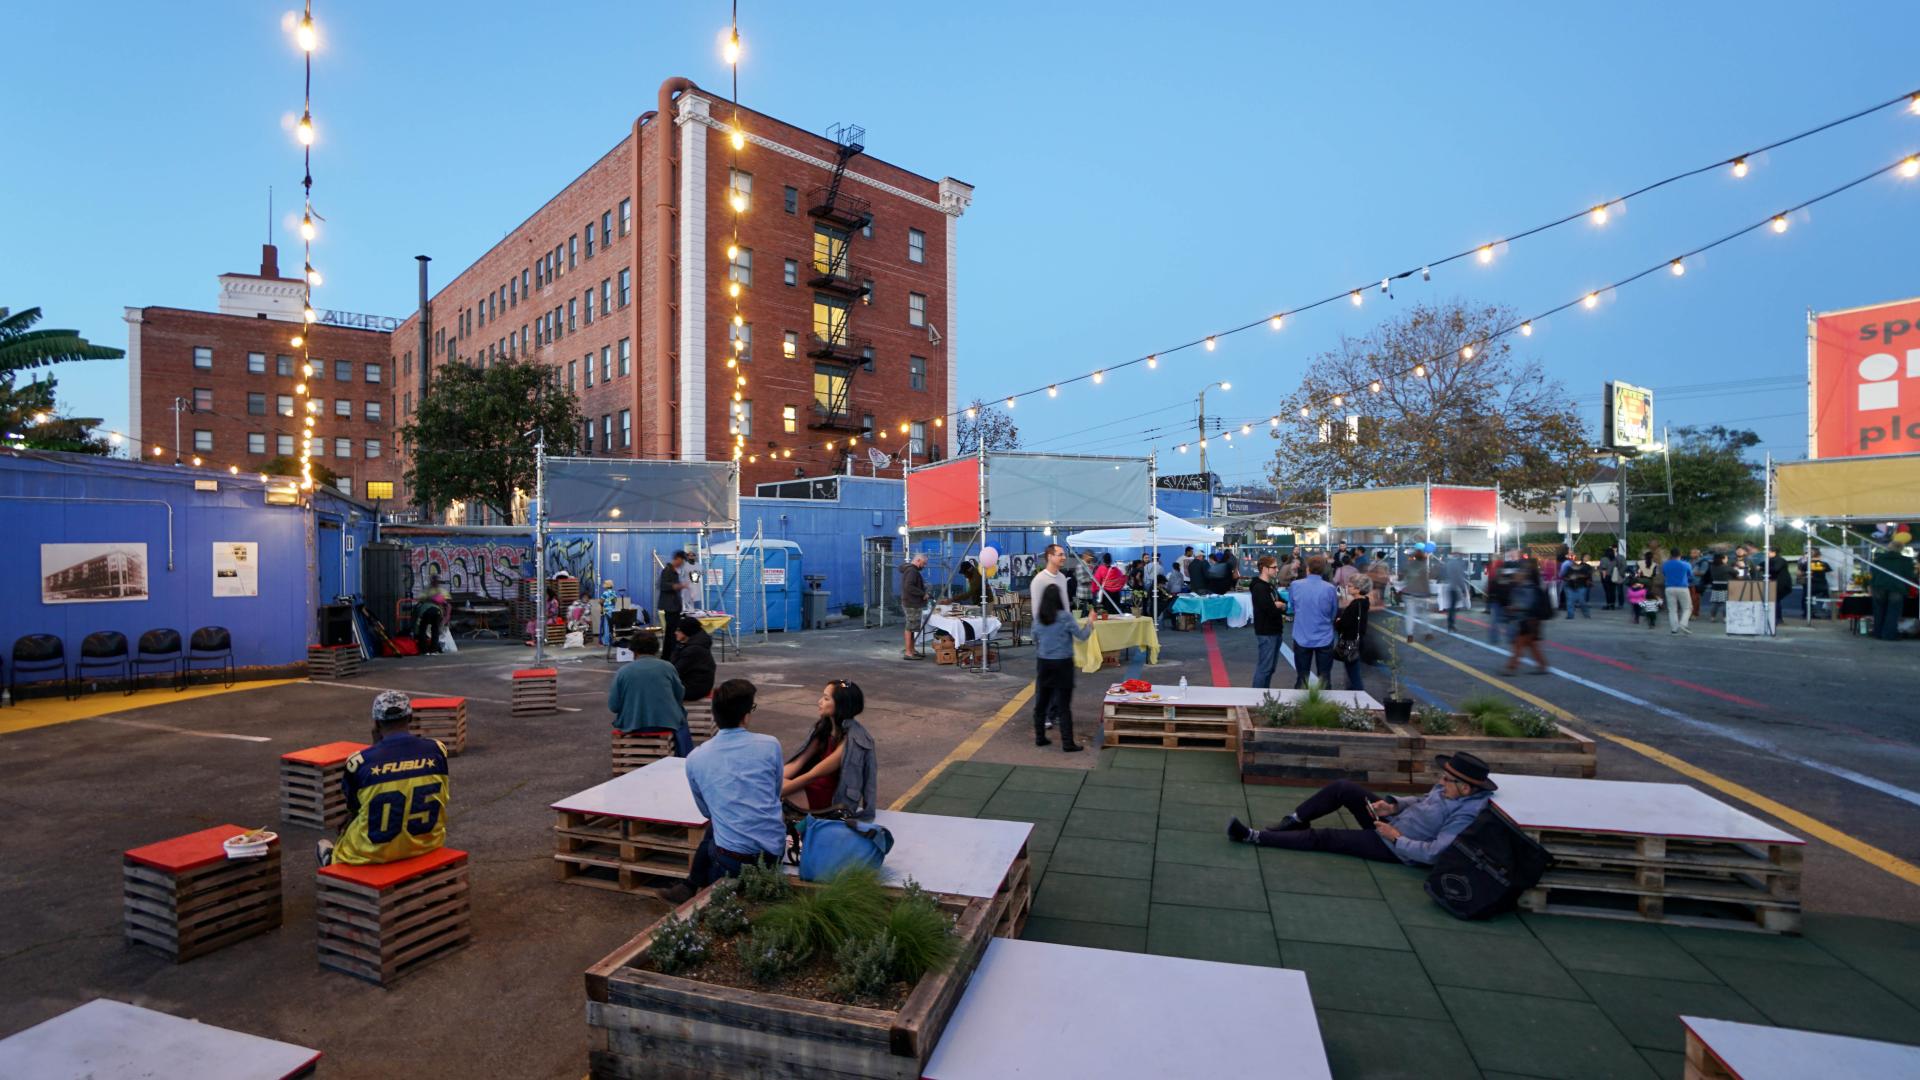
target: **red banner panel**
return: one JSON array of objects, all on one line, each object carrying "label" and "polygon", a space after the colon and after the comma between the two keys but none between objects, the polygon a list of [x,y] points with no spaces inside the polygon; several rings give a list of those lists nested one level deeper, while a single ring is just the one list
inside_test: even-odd
[{"label": "red banner panel", "polygon": [[1809,455],[1811,459],[1920,452],[1920,298],[1814,315],[1809,321],[1809,370],[1811,425]]},{"label": "red banner panel", "polygon": [[1497,522],[1498,508],[1498,492],[1492,489],[1465,488],[1434,486],[1430,489],[1429,519],[1432,528],[1469,527],[1493,528]]},{"label": "red banner panel", "polygon": [[962,457],[939,465],[910,472],[907,477],[907,523],[911,529],[978,524],[980,518],[980,464],[977,457]]}]

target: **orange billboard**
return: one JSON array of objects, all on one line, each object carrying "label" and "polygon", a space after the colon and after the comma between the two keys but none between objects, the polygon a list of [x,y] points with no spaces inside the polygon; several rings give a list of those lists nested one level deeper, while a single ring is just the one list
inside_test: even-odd
[{"label": "orange billboard", "polygon": [[1920,297],[1852,309],[1810,314],[1808,325],[1809,384],[1809,459],[1920,452]]}]

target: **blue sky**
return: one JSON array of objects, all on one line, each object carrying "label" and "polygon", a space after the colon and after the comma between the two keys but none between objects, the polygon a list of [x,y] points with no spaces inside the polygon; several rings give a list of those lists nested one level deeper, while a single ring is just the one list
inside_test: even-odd
[{"label": "blue sky", "polygon": [[[1920,87],[1910,5],[1749,3],[1558,5],[777,4],[743,0],[742,101],[807,128],[864,123],[872,153],[930,176],[953,175],[978,186],[960,231],[962,395],[992,397],[1146,353],[1470,246]],[[252,269],[273,184],[284,220],[298,190],[299,158],[286,124],[299,108],[299,60],[273,3],[205,0],[191,4],[33,4],[12,13],[10,62],[0,73],[15,152],[0,181],[6,223],[0,306],[43,306],[52,324],[124,347],[123,306],[213,307],[217,272]],[[402,316],[412,308],[415,253],[432,254],[443,281],[614,144],[670,74],[725,87],[717,46],[727,5],[321,2],[316,70],[316,203],[329,222],[315,255],[327,278],[319,306]],[[1656,403],[1662,422],[1750,425],[1777,456],[1805,453],[1804,313],[1919,295],[1920,183],[1883,179],[1810,211],[1786,235],[1758,234],[1619,294],[1596,311],[1559,315],[1525,344],[1598,421],[1600,383],[1610,377],[1677,391]],[[1200,352],[1022,404],[1015,416],[1028,443],[1058,449],[1169,450],[1180,435],[1135,434],[1190,418],[1193,393],[1214,379],[1234,383],[1208,410],[1246,419],[1270,414],[1316,352],[1414,300],[1459,297],[1542,310],[1920,149],[1920,116],[1895,109],[1759,158],[1745,181],[1715,172],[1637,200],[1603,230],[1579,224],[1514,246],[1491,267],[1459,263],[1356,309],[1339,304]],[[126,423],[125,364],[104,362],[59,373],[71,410]],[[1230,481],[1260,474],[1257,441],[1213,461]]]}]

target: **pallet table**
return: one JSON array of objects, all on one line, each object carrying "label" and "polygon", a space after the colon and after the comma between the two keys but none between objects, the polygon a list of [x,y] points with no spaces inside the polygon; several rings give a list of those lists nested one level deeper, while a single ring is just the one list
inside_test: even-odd
[{"label": "pallet table", "polygon": [[556,877],[563,882],[650,896],[687,878],[694,852],[707,834],[707,818],[699,811],[685,777],[685,759],[666,756],[550,805],[557,812],[555,866]]},{"label": "pallet table", "polygon": [[416,698],[412,700],[413,717],[412,734],[440,741],[450,756],[465,750],[467,735],[467,720],[466,699],[462,697],[439,697],[435,698]]},{"label": "pallet table", "polygon": [[1494,774],[1499,788],[1491,799],[1497,811],[1554,855],[1557,863],[1518,902],[1526,911],[1781,933],[1800,931],[1802,840],[1686,785]]},{"label": "pallet table", "polygon": [[[998,938],[990,942],[922,1073],[928,1080],[969,1080],[1015,1076],[1245,1076],[1332,1077],[1305,976],[1301,971]],[[1220,1023],[1221,1001],[1260,1002],[1258,1023]],[[1048,1009],[1046,1024],[1033,1023],[1034,1002],[1066,1002],[1069,1007]]]},{"label": "pallet table", "polygon": [[1680,1019],[1686,1029],[1685,1080],[1802,1080],[1809,1077],[1836,1077],[1887,1078],[1920,1076],[1920,1047],[1812,1032],[1682,1015]]},{"label": "pallet table", "polygon": [[307,652],[308,676],[315,679],[341,679],[353,677],[359,673],[361,661],[360,646],[351,644],[334,646],[309,645]]},{"label": "pallet table", "polygon": [[515,716],[557,712],[557,670],[550,668],[516,670],[512,677],[511,714]]},{"label": "pallet table", "polygon": [[[1133,746],[1154,748],[1237,751],[1241,731],[1250,725],[1249,710],[1269,696],[1282,701],[1305,695],[1303,691],[1226,687],[1189,687],[1183,692],[1178,686],[1154,685],[1151,690],[1130,694],[1109,691],[1104,700],[1104,747]],[[1324,691],[1323,696],[1344,706],[1381,710],[1379,702],[1361,691]]]},{"label": "pallet table", "polygon": [[320,745],[282,755],[280,766],[280,816],[283,823],[337,832],[347,821],[345,793],[342,785],[346,761],[353,755],[367,748],[365,743],[343,741]]},{"label": "pallet table", "polygon": [[0,1076],[52,1080],[91,1080],[103,1077],[192,1077],[196,1080],[284,1080],[311,1075],[321,1055],[320,1051],[223,1028],[113,1000],[97,998],[0,1041]]},{"label": "pallet table", "polygon": [[427,854],[391,863],[364,865],[332,864],[319,868],[316,885],[319,966],[349,974],[383,986],[471,942],[470,888],[467,852],[443,847]]},{"label": "pallet table", "polygon": [[239,860],[228,859],[222,842],[248,830],[240,825],[223,825],[129,850],[123,854],[123,898],[127,941],[153,947],[180,963],[277,927],[282,924],[281,847],[276,838],[265,856]]}]

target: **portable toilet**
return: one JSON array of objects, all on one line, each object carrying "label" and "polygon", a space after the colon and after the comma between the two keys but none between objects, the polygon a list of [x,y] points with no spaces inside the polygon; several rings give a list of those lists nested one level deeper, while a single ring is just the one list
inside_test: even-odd
[{"label": "portable toilet", "polygon": [[720,542],[709,547],[710,574],[717,577],[719,608],[735,616],[741,633],[757,633],[763,628],[773,631],[797,631],[804,628],[802,607],[805,585],[802,576],[802,548],[793,541],[773,539]]}]

